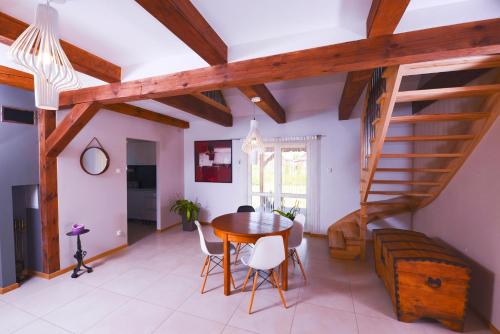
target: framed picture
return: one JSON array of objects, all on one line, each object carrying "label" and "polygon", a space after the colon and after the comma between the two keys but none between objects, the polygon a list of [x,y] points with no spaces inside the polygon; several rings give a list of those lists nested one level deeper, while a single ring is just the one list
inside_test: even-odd
[{"label": "framed picture", "polygon": [[195,173],[195,182],[231,183],[232,183],[232,140],[215,140],[213,141],[195,141],[194,145]]}]

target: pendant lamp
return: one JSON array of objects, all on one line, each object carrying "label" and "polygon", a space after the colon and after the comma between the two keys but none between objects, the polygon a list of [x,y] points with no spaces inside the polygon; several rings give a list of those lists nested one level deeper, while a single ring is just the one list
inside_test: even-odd
[{"label": "pendant lamp", "polygon": [[[16,63],[26,68],[34,75],[35,103],[38,108],[52,110],[57,110],[59,107],[59,92],[66,90],[75,89],[79,87],[79,81],[76,73],[60,45],[58,31],[58,14],[56,10],[50,6],[50,0],[44,4],[39,4],[36,9],[35,20],[17,39],[11,46],[9,50],[9,54]],[[56,0],[61,4],[61,0]]]},{"label": "pendant lamp", "polygon": [[243,152],[249,155],[251,163],[255,166],[258,162],[258,155],[264,152],[264,144],[258,128],[258,123],[255,118],[255,104],[261,101],[261,97],[255,97],[250,100],[254,103],[253,109],[254,107],[254,116],[250,123],[250,129],[248,134],[243,143],[242,148]]}]

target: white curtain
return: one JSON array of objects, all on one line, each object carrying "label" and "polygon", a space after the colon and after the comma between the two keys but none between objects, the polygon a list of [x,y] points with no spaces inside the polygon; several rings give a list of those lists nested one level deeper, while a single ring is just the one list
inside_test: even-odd
[{"label": "white curtain", "polygon": [[306,143],[307,157],[307,209],[305,231],[310,233],[321,234],[320,213],[320,206],[319,202],[320,186],[320,136],[313,136],[311,137],[307,137]]}]

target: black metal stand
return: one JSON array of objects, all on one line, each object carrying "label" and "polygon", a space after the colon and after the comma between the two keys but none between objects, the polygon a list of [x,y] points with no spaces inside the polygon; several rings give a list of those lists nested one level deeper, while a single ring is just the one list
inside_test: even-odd
[{"label": "black metal stand", "polygon": [[[87,252],[82,250],[81,243],[80,234],[84,234],[90,232],[87,229],[76,235],[77,237],[77,250],[74,256],[74,257],[77,261],[77,265],[75,267],[71,276],[73,278],[78,278],[80,275],[80,271],[84,271],[86,270],[88,274],[89,273],[94,272],[92,268],[85,265],[83,260],[87,253]],[[74,236],[73,232],[68,232],[70,233],[67,233],[68,236]],[[82,267],[86,269],[80,269],[82,268]]]}]

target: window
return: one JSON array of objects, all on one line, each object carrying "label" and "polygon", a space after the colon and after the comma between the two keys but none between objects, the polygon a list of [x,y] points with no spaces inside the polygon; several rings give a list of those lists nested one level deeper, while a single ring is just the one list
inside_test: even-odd
[{"label": "window", "polygon": [[249,196],[250,202],[254,208],[258,211],[270,212],[275,209],[287,210],[296,205],[300,208],[302,213],[306,214],[307,202],[307,156],[306,143],[277,143],[267,144],[264,153],[260,154],[258,164],[249,166],[249,173],[250,191]]}]

